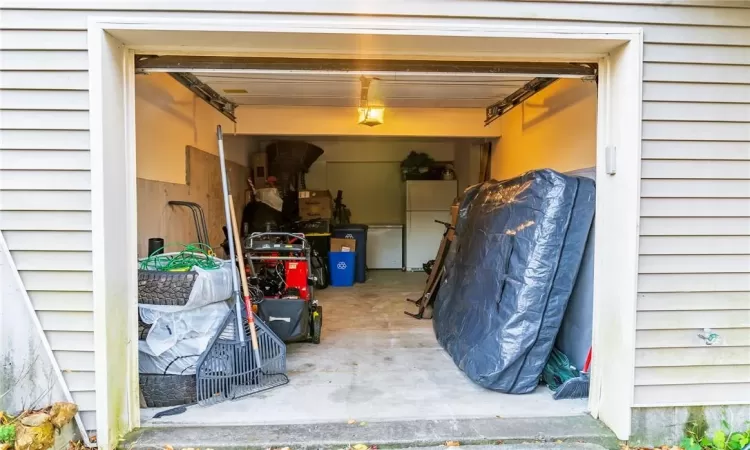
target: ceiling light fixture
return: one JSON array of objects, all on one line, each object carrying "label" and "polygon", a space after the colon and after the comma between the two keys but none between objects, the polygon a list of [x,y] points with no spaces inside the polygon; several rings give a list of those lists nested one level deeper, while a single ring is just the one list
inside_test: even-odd
[{"label": "ceiling light fixture", "polygon": [[380,80],[376,78],[368,78],[364,76],[360,78],[361,85],[360,96],[360,102],[358,110],[358,123],[372,127],[384,123],[384,104],[380,89]]}]

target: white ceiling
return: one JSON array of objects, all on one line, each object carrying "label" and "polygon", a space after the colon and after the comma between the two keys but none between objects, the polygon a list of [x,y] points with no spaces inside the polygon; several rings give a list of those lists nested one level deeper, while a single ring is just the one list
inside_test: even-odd
[{"label": "white ceiling", "polygon": [[[240,105],[319,106],[331,106],[354,107],[359,104],[360,84],[360,74],[350,73],[318,73],[312,72],[280,73],[244,73],[192,72],[201,80],[220,94]],[[381,81],[381,90],[386,106],[394,107],[455,108],[483,108],[506,97],[532,79],[531,77],[485,75],[476,75],[387,73],[376,75]],[[243,90],[247,93],[229,93],[225,90]]]}]

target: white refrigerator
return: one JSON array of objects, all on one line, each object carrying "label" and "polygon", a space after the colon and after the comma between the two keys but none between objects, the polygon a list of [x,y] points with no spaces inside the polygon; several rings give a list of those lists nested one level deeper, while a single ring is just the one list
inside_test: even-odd
[{"label": "white refrigerator", "polygon": [[421,181],[406,181],[406,211],[404,237],[404,263],[405,269],[410,271],[421,270],[424,263],[435,258],[445,229],[443,225],[435,222],[435,220],[450,222],[450,208],[457,194],[457,180],[429,180]]}]

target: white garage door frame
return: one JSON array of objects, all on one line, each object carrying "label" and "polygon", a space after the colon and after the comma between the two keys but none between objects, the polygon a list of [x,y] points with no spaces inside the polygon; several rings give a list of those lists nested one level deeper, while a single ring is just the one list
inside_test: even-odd
[{"label": "white garage door frame", "polygon": [[[431,36],[449,36],[470,49],[489,58],[540,61],[582,60],[597,61],[600,67],[597,151],[597,197],[592,388],[589,403],[591,414],[607,423],[621,439],[629,437],[633,396],[641,144],[642,29],[638,28],[537,26],[532,28],[477,25],[461,19],[440,20],[413,18],[406,24],[384,18],[334,18],[310,15],[265,17],[258,21],[164,19],[121,16],[89,18],[90,120],[91,150],[96,376],[98,438],[100,445],[114,446],[121,434],[140,425],[137,358],[136,218],[134,87],[133,55],[137,52],[184,54],[237,55],[243,51],[235,44],[266,33],[318,34],[332,36],[332,49],[340,35],[386,35],[407,40],[412,48],[423,45],[414,55],[430,54],[439,60],[441,48],[428,48]],[[185,33],[210,32],[199,44],[182,45]],[[297,53],[306,40],[298,39]],[[523,49],[522,55],[507,49]]]}]

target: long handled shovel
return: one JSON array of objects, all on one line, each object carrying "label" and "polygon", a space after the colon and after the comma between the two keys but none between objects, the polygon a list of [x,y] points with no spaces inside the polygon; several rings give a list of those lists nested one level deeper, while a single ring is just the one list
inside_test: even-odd
[{"label": "long handled shovel", "polygon": [[[223,193],[225,214],[227,222],[227,233],[229,244],[230,260],[233,262],[238,259],[240,266],[240,278],[242,282],[244,300],[247,311],[247,320],[250,331],[252,349],[258,368],[261,364],[258,341],[252,308],[249,296],[245,274],[244,264],[234,212],[226,173],[226,166],[223,141],[223,133],[220,124],[217,128],[217,134]],[[232,270],[232,277],[233,289],[235,293],[239,340],[244,341],[245,337],[243,330],[243,322],[241,316],[241,311],[239,293],[239,286],[236,271]],[[235,252],[239,253],[237,258]]]},{"label": "long handled shovel", "polygon": [[[252,308],[252,304],[248,286],[244,259],[243,254],[242,245],[239,238],[234,240],[235,246],[235,250],[238,256],[239,269],[243,296],[248,318],[248,325],[250,329],[251,335],[252,348],[256,358],[260,362],[258,351],[258,342],[254,320],[254,314]],[[230,206],[231,224],[234,236],[239,236],[238,227],[234,208]],[[232,195],[228,194],[230,205],[233,205]]]}]

